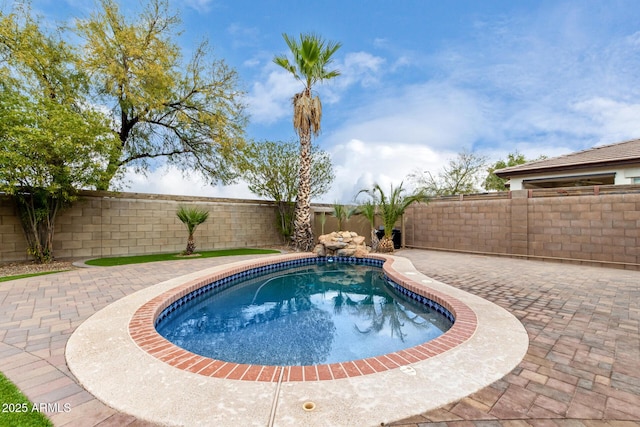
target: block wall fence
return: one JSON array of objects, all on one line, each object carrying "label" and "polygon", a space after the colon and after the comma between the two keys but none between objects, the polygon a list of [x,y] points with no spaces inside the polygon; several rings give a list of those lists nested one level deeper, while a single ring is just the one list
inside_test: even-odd
[{"label": "block wall fence", "polygon": [[524,190],[480,195],[460,196],[435,199],[428,204],[412,205],[404,215],[404,243],[406,247],[446,250],[523,257],[537,259],[585,263],[640,270],[640,185],[619,186],[603,186]]},{"label": "block wall fence", "polygon": [[[404,245],[409,247],[572,262],[579,262],[640,270],[640,185],[628,185],[529,190],[438,198],[427,204],[414,205],[408,209],[398,227],[402,229]],[[53,252],[57,258],[83,258],[183,251],[186,244],[186,230],[175,214],[180,203],[209,209],[211,217],[195,231],[197,249],[204,250],[241,247],[264,247],[282,244],[276,225],[277,207],[268,201],[171,196],[132,193],[82,192],[79,200],[57,217]],[[12,201],[0,195],[0,262],[29,260],[24,235]],[[345,227],[369,238],[368,223],[360,216],[350,219]],[[327,215],[325,232],[336,230],[335,219]],[[321,234],[319,214],[315,214],[315,234]]]},{"label": "block wall fence", "polygon": [[[263,247],[277,245],[282,241],[276,227],[276,206],[270,201],[224,199],[171,196],[130,193],[95,192],[85,191],[80,194],[80,199],[69,208],[61,212],[56,219],[54,239],[54,254],[56,258],[83,258],[134,255],[168,252],[180,252],[186,248],[187,230],[175,215],[179,205],[194,206],[209,210],[210,214],[208,220],[197,228],[194,236],[198,250],[205,250],[244,247]],[[21,261],[32,259],[27,254],[27,245],[14,204],[9,198],[0,196],[0,262]]]}]

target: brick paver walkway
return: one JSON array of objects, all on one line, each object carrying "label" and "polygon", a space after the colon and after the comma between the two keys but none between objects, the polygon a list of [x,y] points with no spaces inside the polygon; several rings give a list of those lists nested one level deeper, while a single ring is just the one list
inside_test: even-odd
[{"label": "brick paver walkway", "polygon": [[[80,269],[62,273],[0,283],[0,370],[22,390],[33,403],[60,404],[52,407],[53,411],[46,411],[56,426],[134,426],[139,427],[152,425],[123,414],[118,413],[96,399],[79,385],[67,368],[64,353],[68,338],[79,325],[93,314],[114,301],[141,289],[168,279],[220,264],[254,258],[256,256],[238,256],[163,262],[117,267]],[[70,411],[65,412],[64,403],[70,404]]]},{"label": "brick paver walkway", "polygon": [[[640,272],[430,251],[402,250],[397,254],[411,259],[417,269],[432,277],[492,301],[508,310],[520,319],[529,333],[530,345],[527,355],[517,368],[501,380],[467,398],[443,408],[393,423],[394,426],[528,426],[640,426]],[[94,313],[119,298],[166,279],[223,263],[252,257],[234,257],[169,262],[120,267],[82,269],[53,275],[0,283],[0,368],[33,402],[49,404],[49,416],[57,426],[145,426],[149,424],[117,412],[98,401],[78,384],[68,370],[64,359],[64,349],[68,338],[75,328]],[[65,402],[72,409],[65,413]]]},{"label": "brick paver walkway", "polygon": [[[404,250],[398,254],[409,258],[418,270],[434,278],[494,302],[514,314],[525,325],[530,341],[528,353],[518,367],[503,379],[464,399],[437,410],[395,423],[394,426],[477,426],[490,427],[495,425],[522,426],[640,426],[640,272],[566,264],[413,250]],[[500,353],[500,343],[496,343],[496,353]]]}]

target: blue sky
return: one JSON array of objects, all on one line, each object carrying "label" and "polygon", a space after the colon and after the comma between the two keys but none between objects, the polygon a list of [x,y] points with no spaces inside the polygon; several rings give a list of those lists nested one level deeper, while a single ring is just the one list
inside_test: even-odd
[{"label": "blue sky", "polygon": [[[184,32],[179,39],[186,55],[196,43],[206,37],[217,55],[238,71],[251,117],[247,132],[250,139],[295,140],[291,122],[291,98],[302,86],[271,62],[274,55],[287,52],[281,33],[313,32],[344,44],[334,57],[341,76],[316,88],[324,104],[323,131],[316,143],[331,154],[337,176],[331,191],[317,202],[349,202],[358,191],[377,182],[384,186],[398,184],[414,171],[429,171],[435,175],[447,161],[466,149],[495,161],[517,151],[532,159],[541,155],[554,156],[603,144],[613,143],[640,137],[640,9],[636,0],[576,1],[441,1],[421,0],[319,1],[183,0],[170,3],[182,16]],[[208,187],[194,177],[186,179],[178,172],[162,167],[145,177],[131,173],[127,174],[130,191],[234,197],[253,197],[242,183],[226,187]],[[93,1],[73,0],[33,0],[33,8],[47,19],[62,21],[89,15]],[[139,2],[121,2],[123,12],[131,16]]]}]

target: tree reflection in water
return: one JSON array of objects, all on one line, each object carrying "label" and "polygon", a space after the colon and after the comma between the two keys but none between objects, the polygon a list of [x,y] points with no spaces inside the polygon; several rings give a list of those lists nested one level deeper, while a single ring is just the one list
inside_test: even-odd
[{"label": "tree reflection in water", "polygon": [[344,306],[356,317],[368,321],[368,327],[360,328],[357,323],[353,326],[359,334],[381,333],[388,322],[391,336],[397,336],[403,343],[406,336],[402,329],[407,321],[418,328],[431,328],[432,324],[423,317],[408,310],[406,298],[398,294],[384,284],[384,276],[382,272],[369,270],[365,272],[355,281],[367,283],[360,291],[365,291],[364,298],[355,301],[350,293],[344,293],[341,287],[338,291],[338,295],[333,298],[334,306],[334,313],[342,313]]},{"label": "tree reflection in water", "polygon": [[[240,363],[275,365],[311,365],[363,358],[398,350],[434,338],[451,326],[447,319],[430,319],[434,314],[399,295],[386,284],[379,268],[336,263],[301,267],[261,276],[216,292],[184,309],[179,309],[158,326],[158,331],[175,344],[195,353],[222,360]],[[389,340],[401,342],[405,347],[387,349]]]}]

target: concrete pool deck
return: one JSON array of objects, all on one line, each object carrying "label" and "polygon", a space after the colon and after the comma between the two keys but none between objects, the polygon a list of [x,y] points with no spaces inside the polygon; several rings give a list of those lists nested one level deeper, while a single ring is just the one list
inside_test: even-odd
[{"label": "concrete pool deck", "polygon": [[[471,425],[640,426],[640,334],[638,330],[640,319],[640,273],[632,271],[421,250],[401,250],[398,254],[411,260],[418,271],[493,302],[510,311],[525,325],[530,341],[527,353],[515,369],[490,385],[469,396],[436,409],[391,422],[397,426],[466,426]],[[71,333],[89,317],[112,302],[157,283],[194,271],[250,257],[179,261],[112,268],[93,268],[0,283],[0,369],[35,403],[49,403],[48,412],[55,425],[88,426],[148,426],[153,425],[109,407],[98,400],[78,384],[66,365],[64,350]],[[63,403],[68,403],[72,409],[64,411]]]}]

